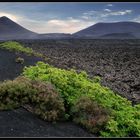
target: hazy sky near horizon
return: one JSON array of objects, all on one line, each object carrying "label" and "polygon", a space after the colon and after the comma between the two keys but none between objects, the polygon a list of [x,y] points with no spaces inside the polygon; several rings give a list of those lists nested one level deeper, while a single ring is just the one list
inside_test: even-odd
[{"label": "hazy sky near horizon", "polygon": [[114,3],[106,2],[103,3],[87,2],[80,3],[80,2],[47,2],[14,2],[1,2],[0,5],[0,17],[2,16],[6,16],[26,28],[35,32],[42,33],[73,33],[99,22],[110,22],[129,21],[140,22],[140,3],[128,3],[118,2]]}]

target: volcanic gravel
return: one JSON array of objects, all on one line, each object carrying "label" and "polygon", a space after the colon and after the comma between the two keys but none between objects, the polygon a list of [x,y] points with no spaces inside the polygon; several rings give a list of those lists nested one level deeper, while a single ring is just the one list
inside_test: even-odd
[{"label": "volcanic gravel", "polygon": [[[49,58],[48,63],[57,67],[67,69],[74,68],[78,71],[85,70],[89,75],[91,77],[98,75],[102,77],[102,84],[109,87],[115,91],[122,96],[127,98],[135,103],[140,103],[140,40],[80,40],[20,40],[19,42],[28,47],[30,47],[37,51],[42,53]],[[46,122],[40,119],[35,115],[29,112],[22,108],[11,111],[0,111],[0,137],[95,137],[95,135],[89,134],[86,130],[75,124],[71,122],[58,122],[54,124]],[[0,80],[12,79],[18,76],[22,71],[24,66],[34,65],[36,62],[42,60],[35,57],[28,56],[23,54],[18,54],[4,50],[0,50]],[[20,57],[24,58],[25,62],[24,64],[20,64],[15,62],[15,58]]]},{"label": "volcanic gravel", "polygon": [[[23,70],[24,66],[34,65],[37,61],[41,61],[41,59],[33,56],[31,57],[32,56],[28,56],[25,54],[18,53],[12,52],[5,50],[0,49],[0,81],[11,79],[13,79],[21,74]],[[23,64],[17,63],[15,62],[16,58],[18,58],[19,57],[24,58],[24,62]]]},{"label": "volcanic gravel", "polygon": [[95,135],[89,133],[85,130],[77,125],[71,122],[62,122],[52,123],[44,121],[40,119],[35,115],[27,111],[23,108],[21,108],[11,111],[0,111],[0,137],[95,137]]},{"label": "volcanic gravel", "polygon": [[78,71],[84,70],[88,73],[90,77],[98,75],[101,76],[102,80],[102,84],[109,87],[116,92],[122,96],[125,97],[130,100],[135,104],[140,102],[140,40],[85,40],[80,39],[74,40],[69,40],[25,40],[19,41],[26,46],[33,48],[35,50],[44,54],[48,57],[50,58],[48,62],[50,64],[60,68],[64,68],[66,69],[73,68],[77,70]]},{"label": "volcanic gravel", "polygon": [[[96,136],[90,133],[86,130],[77,125],[72,122],[56,122],[55,124],[44,121],[38,118],[37,115],[32,114],[32,113],[27,111],[23,108],[20,108],[15,110],[9,111],[0,111],[0,137],[94,137]],[[41,60],[42,59],[32,56],[28,56],[24,54],[19,53],[9,52],[10,51],[0,49],[0,81],[6,80],[10,79],[11,80],[15,78],[20,75],[23,70],[24,66],[34,65],[36,62]],[[24,58],[24,64],[16,63],[15,60],[18,56]]]}]

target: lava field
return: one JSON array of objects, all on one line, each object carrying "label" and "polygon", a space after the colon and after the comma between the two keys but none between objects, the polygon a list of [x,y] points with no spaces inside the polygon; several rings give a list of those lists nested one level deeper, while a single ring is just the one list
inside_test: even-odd
[{"label": "lava field", "polygon": [[78,39],[72,40],[68,39],[70,40],[20,40],[19,42],[21,43],[25,46],[30,47],[37,51],[42,53],[48,57],[49,58],[47,62],[52,65],[61,68],[69,69],[72,68],[76,69],[78,71],[84,70],[88,73],[90,77],[97,76],[97,75],[101,77],[102,79],[102,84],[109,87],[117,93],[122,96],[125,97],[130,100],[135,104],[140,102],[140,40],[98,40]]}]

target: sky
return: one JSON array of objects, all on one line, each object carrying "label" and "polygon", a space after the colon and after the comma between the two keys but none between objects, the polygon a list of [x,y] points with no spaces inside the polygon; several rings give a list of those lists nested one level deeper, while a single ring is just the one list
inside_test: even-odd
[{"label": "sky", "polygon": [[98,3],[92,2],[82,2],[84,3],[76,2],[24,2],[0,2],[0,17],[5,16],[16,22],[26,28],[32,31],[39,33],[74,33],[82,29],[86,28],[99,22],[112,22],[127,21],[140,22],[140,3],[116,2],[111,3],[109,2],[103,2],[105,3],[97,2]]}]

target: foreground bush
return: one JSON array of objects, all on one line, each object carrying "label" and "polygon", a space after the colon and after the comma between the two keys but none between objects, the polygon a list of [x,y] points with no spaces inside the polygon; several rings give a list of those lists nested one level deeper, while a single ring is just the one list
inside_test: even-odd
[{"label": "foreground bush", "polygon": [[99,132],[103,127],[104,129],[104,127],[109,119],[109,111],[105,109],[98,104],[96,103],[98,102],[94,101],[87,97],[81,97],[81,98],[77,100],[76,104],[72,108],[72,114],[74,119],[74,123],[75,122],[82,125],[95,134],[95,133]]},{"label": "foreground bush", "polygon": [[19,77],[12,81],[6,81],[0,84],[0,110],[7,110],[17,108],[21,106],[25,106],[27,109],[31,109],[32,112],[38,115],[42,118],[48,121],[53,121],[60,120],[65,117],[64,116],[65,111],[63,101],[60,97],[59,95],[51,84],[42,82],[37,80],[38,81],[34,81],[24,77]]},{"label": "foreground bush", "polygon": [[19,80],[9,81],[11,80],[5,81],[4,82],[0,84],[0,109],[3,110],[13,109],[18,107],[28,102],[28,96],[30,92],[30,95],[34,94],[35,91],[31,88],[31,84],[30,82],[31,80],[26,78],[26,83],[25,81],[23,82]]},{"label": "foreground bush", "polygon": [[[24,75],[29,78],[34,80],[37,79],[48,82],[48,81],[55,85],[55,86],[61,97],[63,97],[65,104],[66,109],[67,109],[69,114],[72,114],[71,109],[76,103],[77,99],[78,99],[82,96],[86,96],[90,98],[93,102],[96,101],[99,106],[110,111],[110,115],[109,119],[104,127],[101,128],[99,132],[101,136],[112,137],[116,137],[121,136],[119,137],[134,136],[140,136],[140,105],[132,106],[131,102],[124,98],[118,95],[108,88],[101,85],[100,82],[99,78],[91,79],[90,80],[85,72],[77,73],[73,70],[65,70],[56,68],[42,62],[38,62],[36,66],[32,66],[28,67],[25,68],[23,74]],[[85,124],[81,122],[81,124],[85,125]]]},{"label": "foreground bush", "polygon": [[65,110],[62,98],[61,99],[59,95],[52,84],[48,83],[45,83],[41,81],[33,81],[32,86],[32,88],[36,90],[38,92],[29,100],[31,100],[31,104],[29,104],[29,106],[32,112],[38,115],[43,119],[49,121],[64,120]]}]

